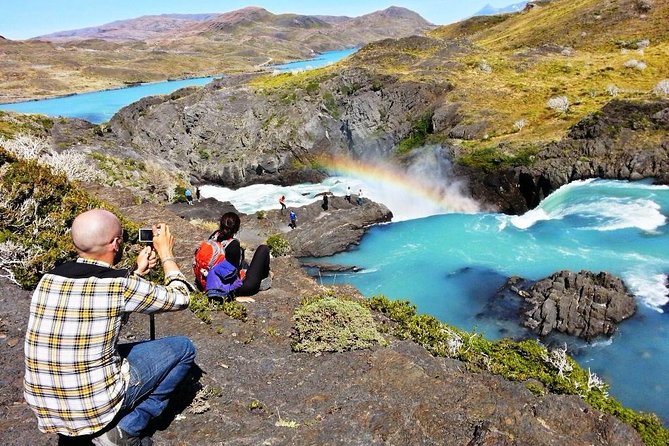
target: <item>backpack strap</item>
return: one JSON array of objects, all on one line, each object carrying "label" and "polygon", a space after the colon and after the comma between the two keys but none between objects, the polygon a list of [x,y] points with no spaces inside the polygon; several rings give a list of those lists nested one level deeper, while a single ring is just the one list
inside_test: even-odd
[{"label": "backpack strap", "polygon": [[225,256],[225,249],[232,239],[226,240],[222,242],[218,242],[214,239],[210,239],[206,241],[212,247],[212,255],[209,261],[208,270],[211,270],[215,265],[216,260],[218,259],[220,255]]}]

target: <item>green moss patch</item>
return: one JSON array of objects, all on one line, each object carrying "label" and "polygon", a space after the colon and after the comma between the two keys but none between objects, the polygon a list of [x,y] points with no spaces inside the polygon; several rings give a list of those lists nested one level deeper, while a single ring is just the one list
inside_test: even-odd
[{"label": "green moss patch", "polygon": [[323,297],[308,301],[297,308],[294,315],[295,325],[294,342],[292,346],[293,350],[297,352],[317,353],[322,352],[338,352],[369,348],[377,344],[382,344],[386,342],[376,328],[376,324],[369,309],[362,304],[354,301],[329,297]]}]

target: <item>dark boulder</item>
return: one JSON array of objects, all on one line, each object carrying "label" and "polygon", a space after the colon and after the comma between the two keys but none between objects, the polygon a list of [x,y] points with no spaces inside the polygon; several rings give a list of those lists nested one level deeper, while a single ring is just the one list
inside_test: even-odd
[{"label": "dark boulder", "polygon": [[223,214],[227,212],[240,212],[229,202],[221,202],[213,198],[205,198],[200,201],[194,200],[193,205],[186,203],[175,203],[165,206],[170,210],[181,217],[187,220],[200,220],[210,222],[218,222]]},{"label": "dark boulder", "polygon": [[632,316],[636,310],[636,304],[634,298],[627,290],[622,280],[606,272],[595,273],[587,271],[574,272],[568,271],[561,271],[530,285],[518,278],[511,278],[503,289],[513,291],[525,299],[525,306],[521,316],[523,325],[543,336],[549,335],[554,331],[589,339],[602,335],[610,335],[614,333],[619,322]]}]

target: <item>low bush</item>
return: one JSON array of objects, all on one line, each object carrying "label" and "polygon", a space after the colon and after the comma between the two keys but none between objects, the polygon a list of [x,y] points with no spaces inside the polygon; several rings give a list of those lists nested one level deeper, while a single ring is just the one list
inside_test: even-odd
[{"label": "low bush", "polygon": [[287,239],[281,234],[274,234],[267,237],[266,243],[270,249],[270,252],[273,257],[279,257],[283,256],[288,255],[291,251],[290,245]]},{"label": "low bush", "polygon": [[415,148],[420,147],[424,145],[429,135],[433,133],[432,119],[432,115],[426,115],[414,122],[408,136],[400,142],[397,151],[397,155],[403,155],[408,153]]},{"label": "low bush", "polygon": [[43,273],[54,267],[56,263],[76,258],[76,252],[69,236],[69,229],[76,215],[93,208],[105,208],[115,213],[120,219],[128,239],[124,247],[126,260],[120,267],[131,266],[134,262],[134,258],[141,248],[137,243],[138,226],[124,218],[118,211],[111,206],[93,198],[61,174],[55,174],[47,167],[39,164],[34,160],[22,160],[0,148],[0,212],[3,217],[0,221],[0,238],[3,243],[11,243],[14,251],[22,251],[0,261],[0,270],[4,271],[4,275],[25,289],[33,289]]},{"label": "low bush", "polygon": [[513,153],[504,153],[499,147],[491,146],[475,149],[461,156],[456,160],[459,164],[488,172],[492,172],[496,170],[520,166],[529,166],[534,162],[536,154],[539,152],[539,147],[528,145],[518,149]]},{"label": "low bush", "polygon": [[310,353],[329,352],[338,352],[368,348],[378,344],[384,344],[385,341],[377,329],[369,308],[355,301],[325,296],[321,298],[311,299],[297,308],[294,315],[295,325],[294,342],[292,346],[293,351]]}]

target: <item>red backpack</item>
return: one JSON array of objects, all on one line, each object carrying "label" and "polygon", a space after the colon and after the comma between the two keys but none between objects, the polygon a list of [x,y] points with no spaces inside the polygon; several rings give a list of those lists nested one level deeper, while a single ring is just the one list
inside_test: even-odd
[{"label": "red backpack", "polygon": [[200,291],[206,291],[206,279],[209,272],[213,267],[225,259],[225,248],[232,239],[219,242],[215,240],[216,232],[208,240],[202,241],[200,245],[195,251],[194,255],[193,270],[195,277],[195,284]]}]

